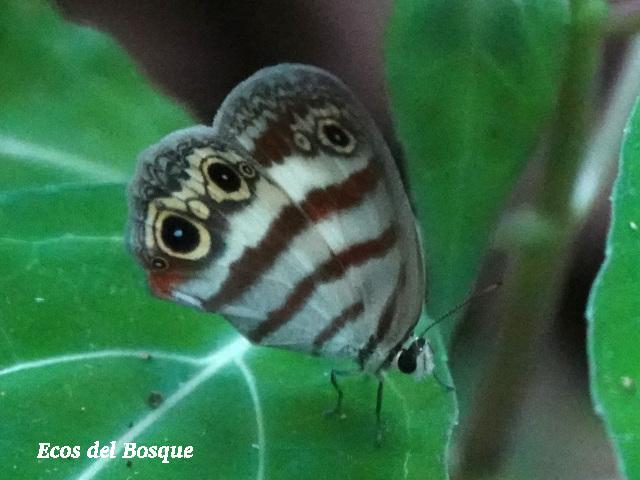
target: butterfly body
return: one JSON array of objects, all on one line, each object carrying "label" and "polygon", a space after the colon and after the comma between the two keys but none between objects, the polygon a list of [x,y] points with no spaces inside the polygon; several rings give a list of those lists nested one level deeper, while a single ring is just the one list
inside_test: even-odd
[{"label": "butterfly body", "polygon": [[318,68],[300,65],[282,65],[262,70],[238,86],[224,101],[211,127],[196,126],[173,133],[142,153],[130,191],[129,243],[138,260],[149,273],[149,283],[155,295],[223,315],[251,342],[332,357],[353,358],[362,369],[376,374],[389,366],[411,336],[421,313],[425,287],[422,255],[414,218],[395,163],[378,129],[362,106],[339,80]]}]

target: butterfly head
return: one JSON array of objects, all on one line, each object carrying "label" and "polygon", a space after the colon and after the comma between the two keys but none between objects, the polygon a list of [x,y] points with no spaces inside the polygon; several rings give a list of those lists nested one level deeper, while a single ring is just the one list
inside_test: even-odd
[{"label": "butterfly head", "polygon": [[424,337],[418,337],[410,340],[409,344],[401,349],[396,355],[393,364],[403,373],[411,375],[417,379],[421,379],[429,375],[433,372],[434,368],[433,354],[431,348]]},{"label": "butterfly head", "polygon": [[240,146],[217,139],[210,127],[196,126],[173,133],[140,154],[137,172],[130,186],[128,238],[129,248],[149,275],[149,285],[155,295],[199,306],[199,300],[188,292],[181,292],[180,286],[186,279],[194,277],[221,253],[225,246],[224,237],[229,227],[225,213],[242,208],[252,200],[258,175],[257,166]]}]

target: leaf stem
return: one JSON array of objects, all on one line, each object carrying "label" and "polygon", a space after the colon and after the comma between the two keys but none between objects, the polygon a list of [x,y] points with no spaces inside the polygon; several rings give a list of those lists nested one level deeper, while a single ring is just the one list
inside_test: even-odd
[{"label": "leaf stem", "polygon": [[640,33],[640,0],[633,0],[612,6],[610,14],[606,22],[605,29],[606,33],[611,36],[626,36]]},{"label": "leaf stem", "polygon": [[596,69],[605,13],[600,0],[572,0],[571,5],[571,24],[569,30],[565,72],[560,89],[556,113],[550,134],[534,215],[545,232],[531,237],[516,235],[520,240],[511,244],[509,271],[505,278],[505,305],[501,312],[501,343],[478,393],[474,399],[462,438],[461,454],[456,478],[474,478],[495,471],[503,458],[511,429],[524,393],[534,354],[542,336],[552,322],[554,309],[569,258],[570,246],[579,221],[570,205],[573,183],[583,157],[586,134],[592,111],[592,82]]}]

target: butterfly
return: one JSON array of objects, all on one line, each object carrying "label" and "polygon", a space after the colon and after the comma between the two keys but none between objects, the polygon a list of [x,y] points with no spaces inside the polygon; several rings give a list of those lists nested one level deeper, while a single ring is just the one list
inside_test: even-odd
[{"label": "butterfly", "polygon": [[[364,107],[339,79],[316,67],[293,64],[283,64],[261,70],[237,86],[224,100],[211,126],[194,126],[170,134],[140,154],[136,173],[130,185],[128,241],[131,250],[148,274],[149,287],[156,296],[207,311],[220,313],[254,344],[284,348],[329,357],[346,357],[354,360],[357,369],[372,373],[379,378],[377,416],[379,421],[382,392],[382,372],[391,367],[419,376],[433,372],[433,354],[423,335],[416,337],[413,332],[422,312],[425,293],[425,276],[421,244],[414,215],[397,167],[383,137]],[[343,395],[333,370],[331,380],[338,393],[338,410]]]}]

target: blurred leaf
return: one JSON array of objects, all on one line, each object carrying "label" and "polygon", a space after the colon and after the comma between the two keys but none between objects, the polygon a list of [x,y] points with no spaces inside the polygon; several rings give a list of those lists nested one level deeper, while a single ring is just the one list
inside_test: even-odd
[{"label": "blurred leaf", "polygon": [[[0,476],[13,479],[54,478],[119,478],[280,478],[325,478],[442,478],[445,460],[441,453],[451,419],[453,399],[432,380],[417,384],[409,377],[389,375],[384,402],[385,436],[382,448],[375,447],[375,379],[361,376],[344,379],[346,418],[325,418],[321,413],[336,401],[326,375],[335,362],[289,352],[252,348],[218,317],[150,298],[142,273],[124,248],[122,237],[126,215],[124,184],[133,169],[136,153],[161,136],[190,122],[188,115],[152,91],[119,48],[103,34],[66,24],[42,2],[10,0],[0,5],[0,57],[2,61],[0,101],[0,256],[3,260],[0,281]],[[158,460],[134,459],[130,466],[124,459],[93,461],[83,454],[97,440],[104,444],[117,439],[119,448],[127,440],[147,445],[194,445],[194,458],[163,464]],[[39,442],[82,446],[81,459],[36,459]],[[163,402],[148,402],[152,392]]]},{"label": "blurred leaf", "polygon": [[[397,0],[387,34],[386,53],[390,92],[398,130],[408,161],[408,178],[421,222],[426,256],[429,313],[435,318],[448,311],[469,294],[504,202],[529,158],[545,120],[551,113],[559,86],[566,44],[567,6],[563,0],[503,0],[481,1],[447,0]],[[451,321],[442,324],[446,345],[455,325]],[[457,412],[450,412],[451,423],[442,434],[449,437]]]},{"label": "blurred leaf", "polygon": [[604,420],[617,452],[619,464],[629,479],[640,478],[640,450],[637,445],[640,434],[640,394],[638,390],[640,378],[640,298],[638,291],[640,279],[640,103],[637,103],[627,125],[622,151],[618,176],[614,187],[612,219],[606,249],[606,258],[592,289],[587,312],[590,323],[589,334],[589,357],[592,394],[596,409]]},{"label": "blurred leaf", "polygon": [[[387,38],[387,69],[393,108],[400,138],[406,150],[409,177],[422,225],[427,260],[429,312],[435,317],[447,311],[469,294],[505,199],[528,160],[546,119],[550,117],[559,85],[566,43],[568,15],[566,2],[562,0],[495,0],[487,1],[441,0],[397,0]],[[442,325],[446,338],[450,337],[454,324],[450,322]]]},{"label": "blurred leaf", "polygon": [[70,182],[125,181],[134,166],[132,162],[141,147],[157,139],[160,135],[190,123],[189,117],[179,108],[165,100],[145,84],[131,62],[109,38],[91,29],[61,24],[57,15],[41,1],[31,0],[26,1],[8,0],[0,4],[0,106],[0,192]]}]

